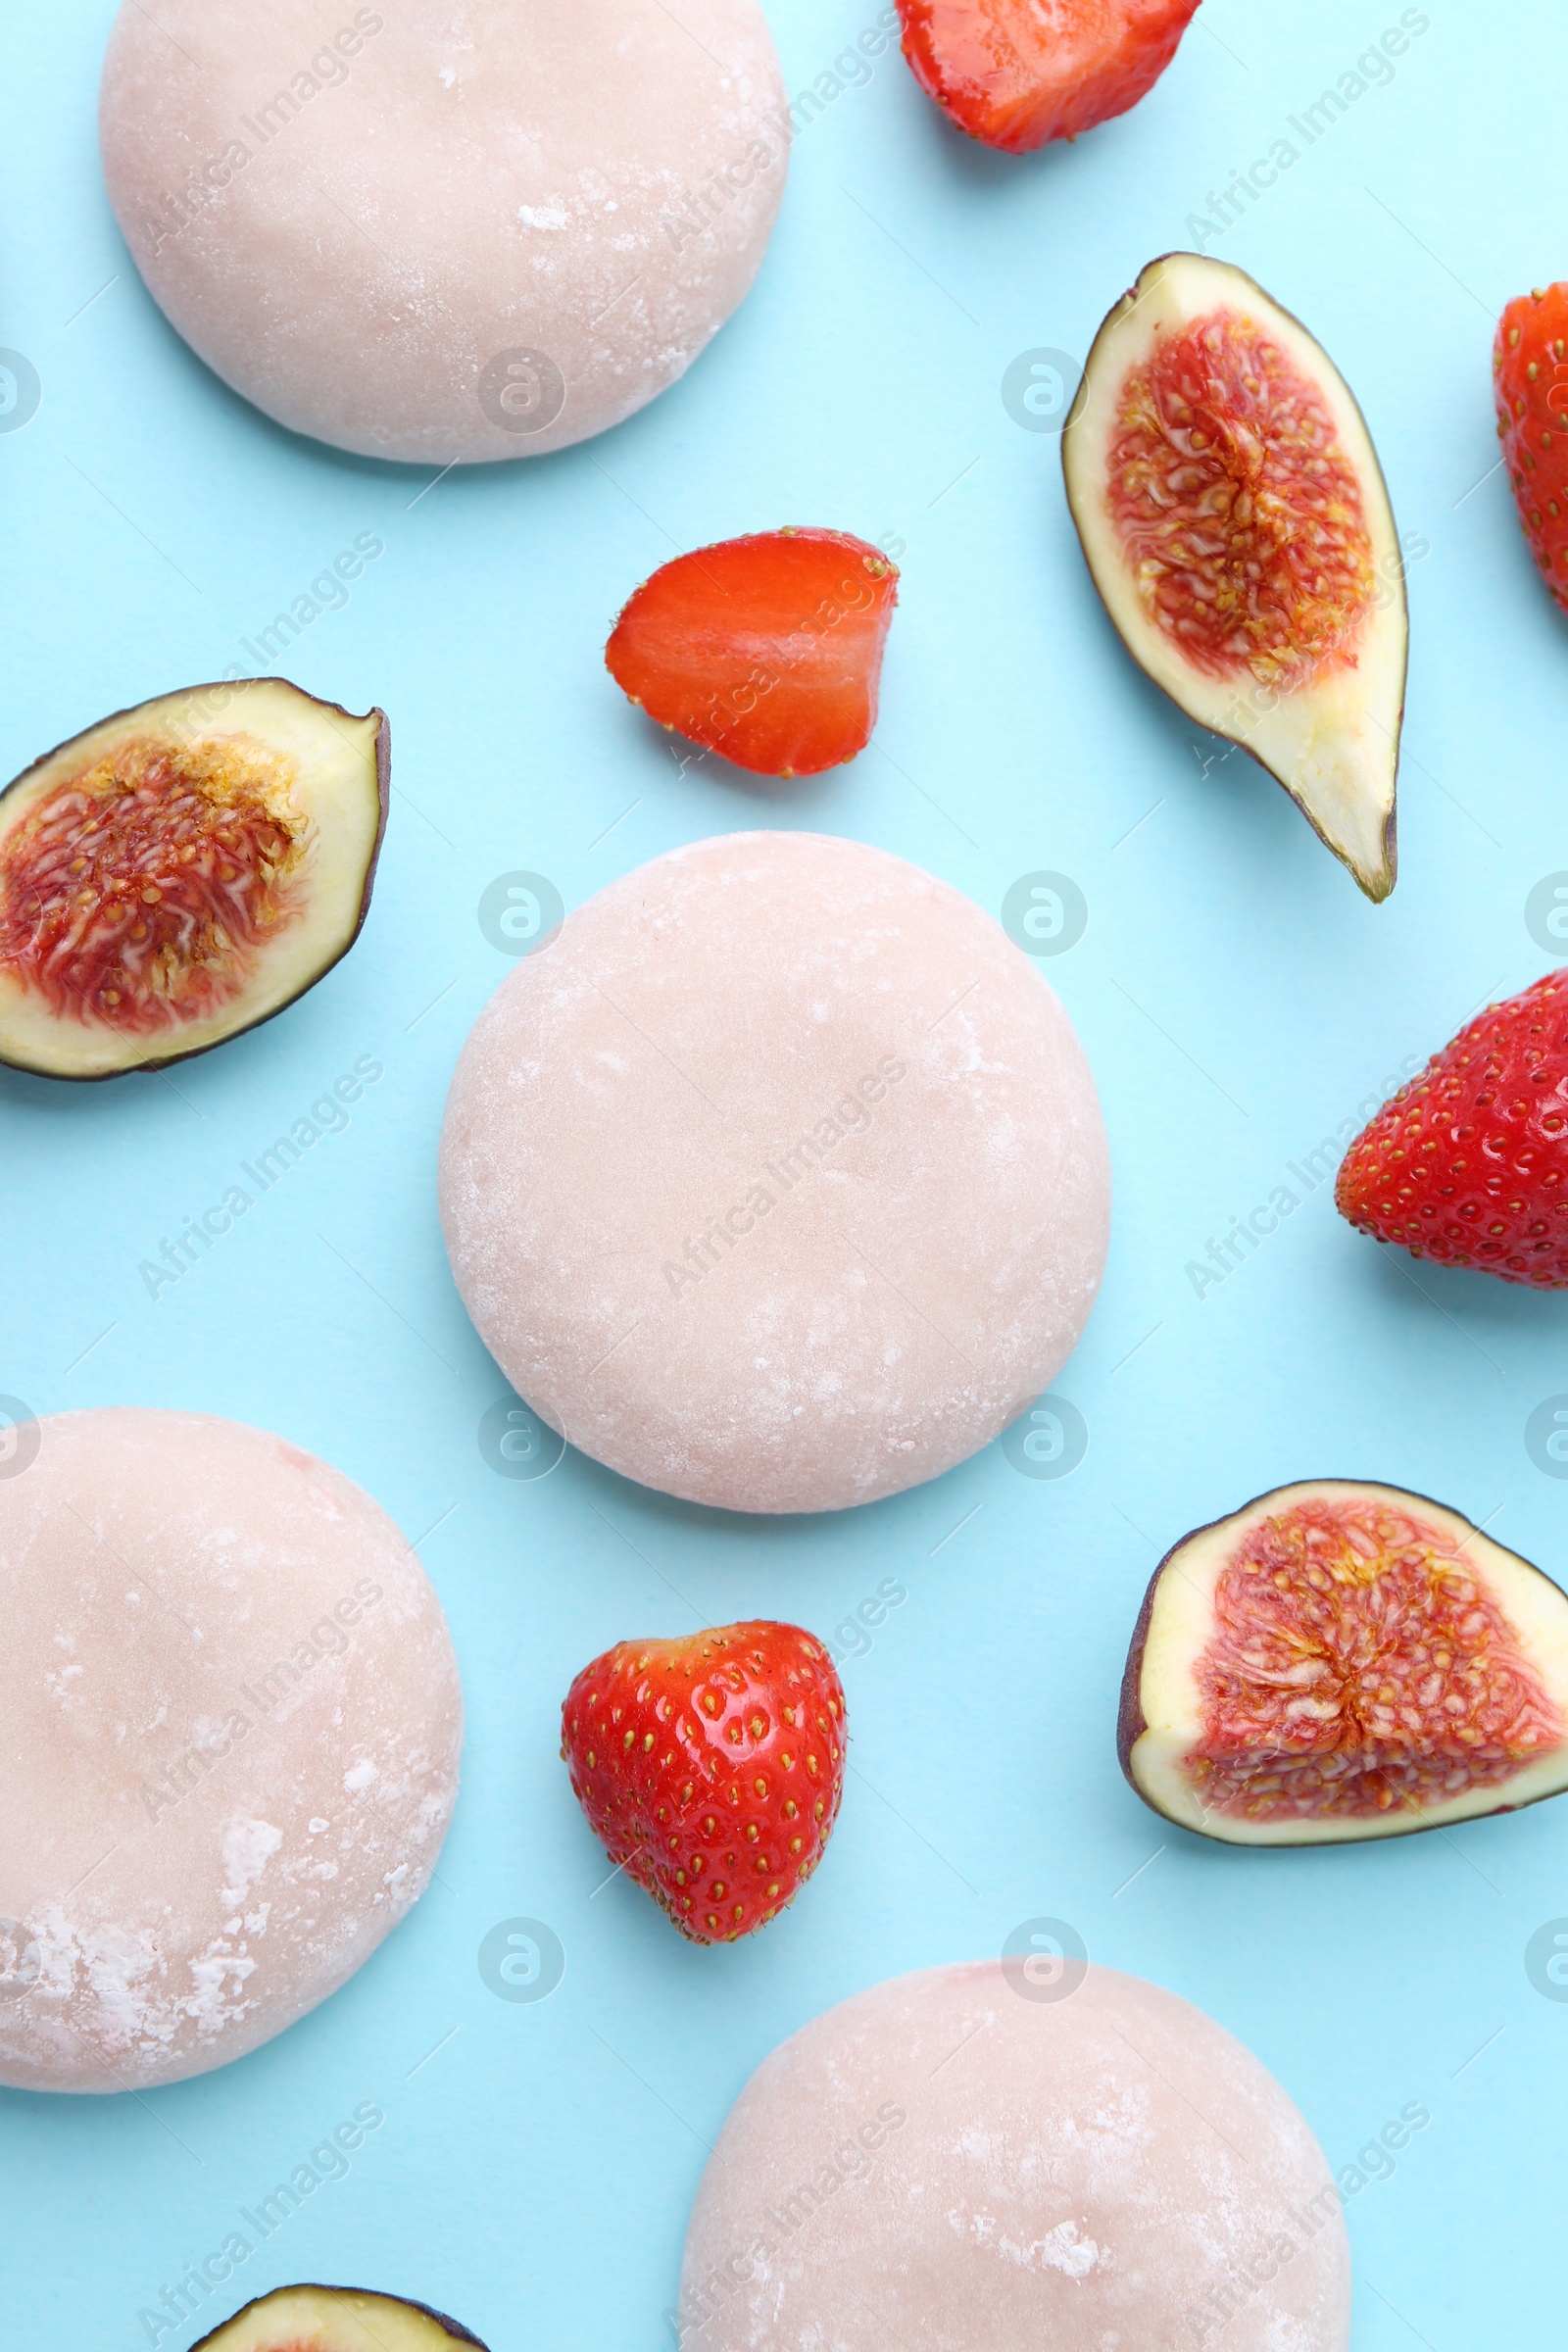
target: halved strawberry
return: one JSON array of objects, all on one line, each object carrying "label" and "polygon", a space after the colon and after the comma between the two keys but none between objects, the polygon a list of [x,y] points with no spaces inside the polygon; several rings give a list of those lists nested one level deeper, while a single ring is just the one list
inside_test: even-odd
[{"label": "halved strawberry", "polygon": [[845,1702],[841,1681],[824,1647],[800,1627],[762,1620],[710,1629],[689,1637],[616,1644],[577,1675],[563,1706],[563,1748],[576,1795],[611,1858],[652,1895],[688,1938],[705,1943],[732,1941],[766,1924],[788,1903],[818,1862],[840,1806],[845,1765]]},{"label": "halved strawberry", "polygon": [[848,533],[788,528],[726,541],[675,559],[654,573],[629,599],[607,645],[606,663],[630,699],[662,724],[752,771],[786,777],[816,773],[853,759],[868,742],[875,720],[883,648],[897,595],[898,570],[876,548]]},{"label": "halved strawberry", "polygon": [[898,0],[906,55],[922,88],[972,137],[1008,153],[1023,153],[1077,134],[1126,111],[1141,99],[1168,66],[1200,0]]},{"label": "halved strawberry", "polygon": [[1508,1001],[1487,1007],[1386,1104],[1347,1151],[1336,1184],[1336,1204],[1348,1221],[1380,1242],[1396,1244],[1417,1257],[1476,1268],[1533,1288],[1568,1287],[1568,973],[1556,969]]},{"label": "halved strawberry", "polygon": [[1568,282],[1559,282],[1509,303],[1501,316],[1494,345],[1494,369],[1499,435],[1527,539],[1556,602],[1568,611]]}]

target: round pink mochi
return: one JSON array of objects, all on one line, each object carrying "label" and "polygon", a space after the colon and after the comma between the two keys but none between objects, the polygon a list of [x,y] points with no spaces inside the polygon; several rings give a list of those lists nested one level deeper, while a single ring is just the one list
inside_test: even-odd
[{"label": "round pink mochi", "polygon": [[568,915],[555,940],[518,963],[481,1014],[457,1065],[442,1139],[440,1194],[447,1244],[459,1287],[483,1339],[521,1396],[572,1444],[634,1480],[693,1500],[752,1512],[819,1511],[866,1501],[933,1478],[989,1442],[1047,1387],[1082,1332],[1102,1271],[1110,1207],[1106,1145],[1091,1072],[1064,1010],[1030,961],[983,910],[946,884],[881,850],[819,835],[761,831],[677,849],[616,882]]},{"label": "round pink mochi", "polygon": [[415,1555],[389,1518],[346,1477],[277,1437],[202,1414],[118,1408],[62,1414],[23,1429],[18,1470],[0,1482],[0,2082],[28,2089],[101,2092],[162,2084],[209,2070],[258,2046],[328,1996],[367,1959],[422,1891],[440,1848],[456,1793],[463,1718],[458,1673],[441,1607]]},{"label": "round pink mochi", "polygon": [[679,377],[746,295],[760,265],[785,183],[790,131],[777,57],[759,0],[124,0],[110,36],[99,107],[108,193],[135,264],[175,329],[229,385],[288,427],[364,455],[440,465],[544,454],[620,422]]},{"label": "round pink mochi", "polygon": [[739,2095],[703,2179],[687,2241],[681,2290],[681,2343],[710,2352],[1021,2352],[1024,2346],[1058,2352],[1344,2352],[1349,2332],[1349,2264],[1337,2188],[1309,2128],[1278,2082],[1229,2034],[1185,2001],[1139,1979],[1092,1966],[1067,1999],[1029,1998],[997,1962],[938,1968],[876,1985],[815,2019],[770,2055]]}]

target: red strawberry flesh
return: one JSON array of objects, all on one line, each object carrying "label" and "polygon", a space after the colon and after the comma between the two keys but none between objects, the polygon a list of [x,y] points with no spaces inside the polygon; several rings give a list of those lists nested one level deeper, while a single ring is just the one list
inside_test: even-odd
[{"label": "red strawberry flesh", "polygon": [[675,559],[655,573],[629,599],[607,645],[606,663],[625,693],[659,722],[750,771],[788,777],[817,773],[853,759],[867,743],[875,723],[883,650],[897,593],[898,571],[876,548],[847,533],[803,528],[735,538]]},{"label": "red strawberry flesh", "polygon": [[1140,100],[1168,66],[1200,0],[898,0],[906,55],[921,87],[973,138],[1008,153],[1023,153],[1077,134],[1126,111]]},{"label": "red strawberry flesh", "polygon": [[844,1777],[845,1704],[841,1681],[823,1645],[800,1627],[757,1620],[683,1638],[620,1643],[590,1663],[575,1679],[563,1707],[563,1749],[575,1794],[612,1860],[660,1903],[683,1934],[701,1943],[730,1942],[772,1921],[817,1865],[837,1815]]},{"label": "red strawberry flesh", "polygon": [[1501,316],[1494,352],[1494,389],[1501,445],[1527,539],[1556,603],[1568,611],[1568,282],[1559,282],[1511,302]]},{"label": "red strawberry flesh", "polygon": [[1381,1110],[1349,1147],[1337,1179],[1336,1200],[1343,1214],[1361,1231],[1422,1258],[1493,1272],[1505,1280],[1543,1289],[1568,1286],[1568,973],[1554,970],[1512,999],[1484,1010]]}]

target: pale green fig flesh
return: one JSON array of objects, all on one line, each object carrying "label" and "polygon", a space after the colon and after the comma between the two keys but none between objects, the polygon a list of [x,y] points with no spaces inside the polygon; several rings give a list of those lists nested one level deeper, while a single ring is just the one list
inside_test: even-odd
[{"label": "pale green fig flesh", "polygon": [[447,2352],[455,2344],[485,2350],[479,2339],[458,2323],[422,2305],[361,2289],[306,2284],[281,2287],[248,2305],[193,2347],[193,2352]]}]

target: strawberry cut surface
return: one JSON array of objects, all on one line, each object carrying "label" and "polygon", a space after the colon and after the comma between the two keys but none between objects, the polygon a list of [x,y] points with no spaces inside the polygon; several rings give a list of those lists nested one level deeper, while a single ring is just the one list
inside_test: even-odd
[{"label": "strawberry cut surface", "polygon": [[1494,1273],[1503,1279],[1537,1288],[1568,1287],[1568,974],[1554,970],[1512,999],[1485,1009],[1389,1102],[1348,1148],[1336,1182],[1336,1204],[1352,1225],[1379,1241],[1400,1246],[1416,1256]]},{"label": "strawberry cut surface", "polygon": [[577,1675],[563,1707],[563,1748],[574,1792],[612,1860],[657,1900],[685,1936],[704,1944],[732,1941],[772,1921],[815,1868],[837,1817],[846,1761],[843,1685],[824,1647],[800,1627],[760,1620],[713,1629],[687,1638],[619,1643]]},{"label": "strawberry cut surface", "polygon": [[817,773],[853,759],[867,743],[875,723],[883,651],[897,594],[898,570],[876,548],[847,533],[803,528],[745,536],[686,554],[662,566],[629,599],[606,647],[607,665],[627,696],[661,724],[750,771],[786,777]]},{"label": "strawberry cut surface", "polygon": [[1568,282],[1559,282],[1512,301],[1501,315],[1494,351],[1494,373],[1499,437],[1527,540],[1555,601],[1568,612]]},{"label": "strawberry cut surface", "polygon": [[919,84],[969,136],[1005,152],[1022,153],[1086,130],[1135,106],[1168,66],[1200,0],[898,0],[906,55]]}]

